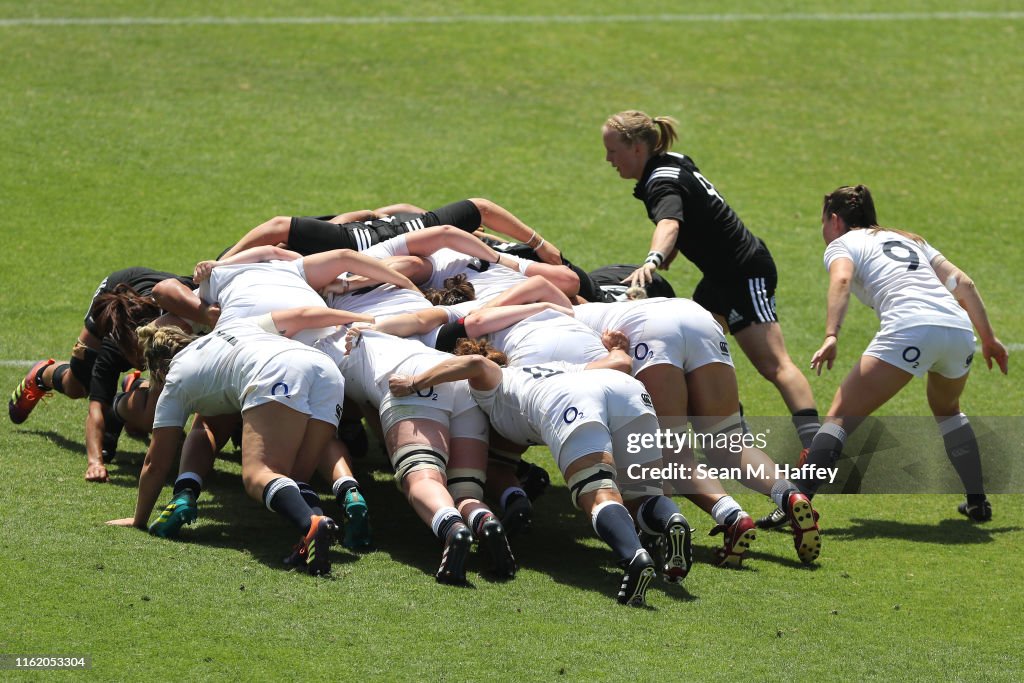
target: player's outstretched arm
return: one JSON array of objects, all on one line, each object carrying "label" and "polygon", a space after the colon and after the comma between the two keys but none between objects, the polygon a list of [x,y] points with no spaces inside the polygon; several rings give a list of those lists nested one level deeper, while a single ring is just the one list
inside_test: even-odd
[{"label": "player's outstretched arm", "polygon": [[501,368],[491,360],[478,355],[452,357],[425,371],[416,375],[392,375],[389,379],[390,392],[397,397],[407,396],[417,391],[440,384],[467,379],[471,387],[478,390],[487,391],[494,389],[500,384],[502,376]]},{"label": "player's outstretched arm", "polygon": [[830,280],[827,298],[827,309],[825,333],[825,338],[822,344],[812,357],[811,366],[820,376],[822,368],[826,367],[831,370],[837,355],[838,336],[848,308],[851,283],[854,271],[853,261],[844,257],[835,259],[829,267],[829,276]]},{"label": "player's outstretched arm", "polygon": [[937,276],[967,313],[981,340],[982,353],[990,370],[994,360],[1004,374],[1008,374],[1008,349],[996,336],[987,314],[986,308],[974,282],[969,276],[944,257],[938,256],[932,262],[932,266]]}]

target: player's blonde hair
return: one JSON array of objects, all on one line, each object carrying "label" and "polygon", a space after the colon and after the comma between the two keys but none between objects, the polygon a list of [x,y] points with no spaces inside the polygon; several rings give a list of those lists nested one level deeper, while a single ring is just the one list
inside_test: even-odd
[{"label": "player's blonde hair", "polygon": [[145,363],[149,371],[151,382],[163,384],[172,359],[181,349],[199,337],[187,333],[177,326],[156,326],[153,322],[137,328],[136,332]]},{"label": "player's blonde hair", "polygon": [[628,143],[643,142],[653,155],[660,155],[667,152],[678,137],[676,130],[679,122],[672,117],[664,116],[652,117],[641,111],[635,110],[626,110],[609,117],[604,124],[606,128],[614,130]]}]

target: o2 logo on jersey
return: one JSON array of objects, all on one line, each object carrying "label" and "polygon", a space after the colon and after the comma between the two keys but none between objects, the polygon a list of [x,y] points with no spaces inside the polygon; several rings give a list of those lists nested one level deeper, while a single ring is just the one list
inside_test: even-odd
[{"label": "o2 logo on jersey", "polygon": [[634,356],[637,360],[642,361],[652,357],[654,353],[646,343],[640,342],[634,348]]},{"label": "o2 logo on jersey", "polygon": [[565,410],[562,415],[562,419],[565,424],[571,424],[583,415],[576,407],[571,406]]},{"label": "o2 logo on jersey", "polygon": [[281,396],[289,397],[289,388],[287,384],[283,382],[277,382],[272,386],[271,391],[271,395],[274,396],[283,395]]},{"label": "o2 logo on jersey", "polygon": [[916,271],[920,265],[921,260],[916,251],[911,247],[897,240],[891,240],[884,243],[882,247],[883,253],[891,259],[895,261],[908,264],[907,271]]},{"label": "o2 logo on jersey", "polygon": [[434,401],[438,401],[438,394],[433,391],[433,386],[428,387],[428,388],[421,390],[415,392],[418,397]]},{"label": "o2 logo on jersey", "polygon": [[911,364],[913,368],[919,368],[919,360],[922,352],[917,347],[911,346],[904,349],[902,356],[903,360]]}]

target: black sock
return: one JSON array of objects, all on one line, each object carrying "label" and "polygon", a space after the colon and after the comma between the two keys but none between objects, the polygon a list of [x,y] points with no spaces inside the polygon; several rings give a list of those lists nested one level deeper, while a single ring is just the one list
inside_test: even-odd
[{"label": "black sock", "polygon": [[965,488],[970,503],[977,503],[985,499],[980,454],[976,436],[966,416],[962,414],[944,419],[939,425],[943,438],[948,459],[952,464]]},{"label": "black sock", "polygon": [[297,485],[292,479],[285,477],[279,477],[270,481],[265,487],[263,493],[263,500],[267,508],[283,516],[291,522],[305,534],[309,531],[314,513],[304,499]]},{"label": "black sock", "polygon": [[818,411],[814,408],[810,408],[796,411],[792,415],[792,420],[803,448],[810,448],[814,436],[821,427]]},{"label": "black sock", "polygon": [[318,494],[308,483],[302,482],[296,482],[298,486],[301,495],[303,499],[312,510],[315,515],[323,516],[322,502]]},{"label": "black sock", "polygon": [[677,505],[668,497],[659,495],[647,499],[639,508],[637,517],[641,527],[649,533],[661,534],[666,531],[669,519],[680,511]]},{"label": "black sock", "polygon": [[332,489],[337,503],[340,507],[344,508],[346,494],[351,490],[359,491],[359,486],[357,481],[354,477],[348,476],[344,476],[335,480],[332,485]]},{"label": "black sock", "polygon": [[173,491],[173,497],[185,490],[191,490],[194,497],[198,498],[202,490],[202,483],[194,476],[189,476],[193,473],[185,473],[177,478],[174,484]]},{"label": "black sock", "polygon": [[[825,423],[813,438],[806,463],[817,468],[826,468],[833,467],[840,458],[847,434],[841,427],[834,423]],[[796,484],[796,488],[805,495],[812,496],[822,481],[817,478],[811,478],[805,481],[801,481]]]},{"label": "black sock", "polygon": [[727,527],[731,527],[735,522],[742,510],[737,509],[731,512],[725,519],[723,523]]},{"label": "black sock", "polygon": [[634,522],[627,509],[621,503],[613,502],[598,506],[597,514],[593,515],[592,522],[597,535],[612,548],[620,561],[629,562],[642,547],[635,528]]}]

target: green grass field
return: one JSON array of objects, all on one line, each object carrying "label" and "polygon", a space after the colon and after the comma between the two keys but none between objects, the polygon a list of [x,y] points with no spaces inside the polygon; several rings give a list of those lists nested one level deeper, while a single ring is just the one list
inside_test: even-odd
[{"label": "green grass field", "polygon": [[[999,336],[1018,350],[1024,338],[1018,184],[1024,135],[1024,19],[1019,3],[853,0],[842,5],[792,0],[753,10],[737,1],[685,3],[535,2],[325,3],[164,2],[0,2],[0,201],[5,249],[0,250],[0,386],[11,391],[34,358],[67,356],[92,292],[106,273],[136,264],[183,273],[273,215],[313,215],[406,201],[430,207],[471,196],[489,197],[515,212],[585,268],[644,258],[652,229],[630,187],[604,161],[599,128],[607,115],[629,107],[677,117],[682,123],[679,144],[773,252],[780,269],[779,308],[790,353],[805,368],[823,333],[825,286],[819,216],[822,195],[843,183],[870,185],[882,223],[920,232],[977,281]],[[973,527],[956,516],[957,495],[821,497],[825,547],[816,568],[801,567],[785,534],[762,533],[743,572],[711,567],[710,520],[686,503],[701,561],[680,590],[652,589],[646,612],[621,608],[613,600],[619,574],[585,518],[571,508],[561,480],[538,504],[538,529],[514,546],[523,571],[509,584],[491,583],[474,571],[470,590],[435,586],[436,543],[396,492],[381,456],[358,466],[371,506],[379,549],[361,558],[336,549],[333,579],[287,574],[279,565],[293,532],[242,492],[238,455],[227,454],[201,500],[201,521],[174,543],[102,523],[131,512],[144,444],[124,439],[108,485],[84,483],[84,404],[57,397],[40,406],[25,425],[0,427],[0,654],[91,655],[93,679],[342,678],[457,680],[751,679],[1020,680],[1024,675],[1019,639],[1024,521],[1020,495],[995,496],[993,523]],[[1020,416],[1024,394],[1019,380],[977,367],[963,401],[969,415]],[[872,312],[853,303],[841,343],[839,368],[811,382],[823,412],[846,371],[878,327]],[[737,368],[745,410],[752,415],[784,415],[779,395],[741,358]],[[883,415],[927,415],[923,385],[917,381],[881,411]],[[686,296],[699,278],[681,259],[667,277]],[[758,515],[771,509],[763,498],[742,494],[739,502]],[[85,21],[113,17],[160,18],[164,21]],[[530,456],[553,471],[545,450]]]}]

